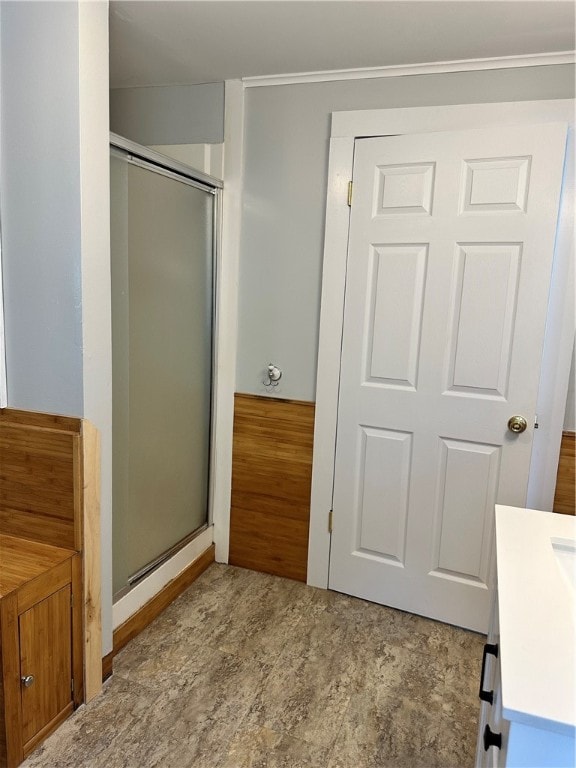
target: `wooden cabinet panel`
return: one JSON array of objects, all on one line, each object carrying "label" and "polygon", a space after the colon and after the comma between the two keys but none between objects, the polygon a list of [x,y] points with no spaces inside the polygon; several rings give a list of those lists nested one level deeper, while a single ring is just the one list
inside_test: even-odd
[{"label": "wooden cabinet panel", "polygon": [[0,727],[4,728],[5,750],[4,754],[0,754],[0,766],[16,766],[23,760],[23,753],[21,741],[21,702],[19,680],[20,672],[18,630],[17,593],[12,593],[0,601],[0,643],[2,651],[2,663],[3,709],[0,713]]},{"label": "wooden cabinet panel", "polygon": [[306,582],[314,422],[314,404],[247,395],[235,394],[230,540],[230,564],[236,565]]},{"label": "wooden cabinet panel", "polygon": [[[0,408],[0,768],[16,768],[83,700],[93,698],[101,689],[100,564],[99,533],[99,451],[98,432],[90,423],[80,419]],[[21,685],[21,676],[33,674],[36,680],[28,689]],[[88,666],[84,677],[84,650]]]},{"label": "wooden cabinet panel", "polygon": [[72,696],[71,692],[72,668],[71,639],[71,584],[67,585],[21,614],[19,618],[20,652],[20,670],[22,678],[33,674],[34,682],[28,687],[22,686],[22,739],[24,746],[43,728],[69,706]]}]

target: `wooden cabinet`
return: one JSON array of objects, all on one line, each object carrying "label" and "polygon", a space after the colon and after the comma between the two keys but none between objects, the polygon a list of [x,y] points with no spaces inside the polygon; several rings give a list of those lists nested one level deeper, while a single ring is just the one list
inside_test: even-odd
[{"label": "wooden cabinet", "polygon": [[49,723],[72,704],[71,592],[71,585],[67,585],[19,615],[20,660],[22,716],[22,742],[27,744]]},{"label": "wooden cabinet", "polygon": [[0,625],[1,639],[0,664],[0,766],[11,768],[18,765],[38,744],[62,722],[83,699],[81,568],[80,556],[73,551],[13,537],[0,535]]},{"label": "wooden cabinet", "polygon": [[99,444],[98,432],[88,421],[66,416],[7,409],[0,409],[0,768],[16,766],[82,702],[90,700],[100,692],[102,677],[101,619],[100,613]]}]

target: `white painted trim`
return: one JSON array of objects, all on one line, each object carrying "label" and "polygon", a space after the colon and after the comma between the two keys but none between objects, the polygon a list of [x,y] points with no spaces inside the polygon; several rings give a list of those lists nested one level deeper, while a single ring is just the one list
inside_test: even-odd
[{"label": "white painted trim", "polygon": [[153,598],[171,581],[176,577],[213,544],[213,528],[209,527],[173,556],[144,579],[113,605],[113,629],[115,630],[132,616],[149,601]]},{"label": "white painted trim", "polygon": [[[198,182],[201,187],[210,190],[214,188],[222,188],[223,184],[221,180],[210,175],[176,159],[172,155],[164,154],[156,151],[150,146],[144,146],[112,132],[110,132],[110,145],[127,153],[130,161],[136,162],[140,160],[159,168],[174,172],[194,182]],[[205,145],[195,145],[202,148],[203,164],[206,158]]]},{"label": "white painted trim", "polygon": [[[556,100],[453,105],[429,107],[397,108],[386,110],[369,110],[338,112],[332,112],[331,137],[356,137],[382,135],[384,129],[386,135],[450,130],[447,126],[451,124],[453,130],[462,130],[491,125],[501,125],[534,122],[544,123],[548,122],[571,121],[574,117],[574,99],[560,99]],[[388,113],[384,119],[383,113]]]},{"label": "white painted trim", "polygon": [[[328,581],[330,538],[326,520],[332,497],[340,367],[340,345],[342,336],[344,291],[349,215],[345,197],[345,184],[352,176],[354,139],[366,135],[379,136],[477,128],[501,124],[541,123],[563,121],[573,124],[575,100],[565,100],[446,106],[333,113],[327,201],[320,326],[308,563],[308,584],[326,588]],[[548,398],[549,430],[541,429],[536,432],[530,478],[537,478],[529,490],[531,501],[537,497],[543,502],[552,498],[566,397],[574,330],[573,297],[566,287],[567,272],[573,247],[573,213],[569,195],[564,194],[556,251],[555,281],[552,291],[558,302],[562,301],[555,333],[562,331],[553,348],[548,336],[543,361],[553,369],[555,382],[546,384],[544,366],[539,397]]]},{"label": "white painted trim", "polygon": [[568,138],[563,188],[556,242],[553,280],[551,286],[546,334],[542,359],[542,369],[537,408],[539,428],[534,434],[532,459],[526,506],[533,509],[552,510],[553,505],[568,389],[575,328],[574,237],[576,195],[575,144],[574,130],[570,129]]},{"label": "white painted trim", "polygon": [[217,295],[216,330],[215,334],[217,341],[215,378],[214,422],[215,450],[213,462],[213,491],[212,518],[214,526],[215,555],[218,562],[228,562],[229,544],[232,463],[232,444],[237,344],[238,284],[240,246],[244,133],[244,90],[241,80],[225,82],[225,121],[223,210],[221,247],[217,273],[219,277]]},{"label": "white painted trim", "polygon": [[355,138],[333,138],[330,143],[330,152],[327,200],[319,340],[317,388],[313,450],[313,465],[307,584],[327,589],[330,546],[330,535],[328,531],[328,516],[332,503],[332,484],[336,438],[336,417],[339,393],[340,361],[348,237],[349,213],[350,209],[347,204],[347,186],[351,176]]},{"label": "white painted trim", "polygon": [[569,64],[575,63],[576,56],[574,51],[557,52],[458,60],[401,65],[393,65],[378,67],[322,71],[247,77],[243,81],[245,88],[283,85],[380,78],[488,70]]},{"label": "white painted trim", "polygon": [[110,237],[109,85],[108,58],[102,54],[108,47],[108,7],[104,2],[78,2],[79,33],[79,97],[80,183],[82,320],[83,406],[83,417],[91,421],[100,433],[100,456],[101,478],[100,488],[101,562],[102,651],[105,655],[112,650],[112,354],[111,329]]}]

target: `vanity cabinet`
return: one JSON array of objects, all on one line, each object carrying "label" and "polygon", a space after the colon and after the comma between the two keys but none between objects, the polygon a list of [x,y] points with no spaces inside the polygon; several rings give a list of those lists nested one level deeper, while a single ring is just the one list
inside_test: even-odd
[{"label": "vanity cabinet", "polygon": [[0,535],[0,767],[14,768],[70,714],[83,699],[81,581],[81,558],[73,551],[15,537]]},{"label": "vanity cabinet", "polygon": [[0,768],[14,768],[38,746],[76,707],[98,695],[102,681],[102,654],[100,596],[100,453],[98,432],[89,421],[67,416],[5,408],[0,410]]},{"label": "vanity cabinet", "polygon": [[561,559],[575,556],[576,534],[576,519],[541,511],[496,506],[497,589],[495,595],[489,632],[483,656],[479,693],[481,705],[475,768],[574,768],[576,761],[576,647],[574,588],[576,581],[576,561],[570,561],[565,573]]},{"label": "vanity cabinet", "polygon": [[502,693],[500,659],[500,640],[497,592],[493,603],[490,627],[487,642],[484,647],[479,688],[479,696],[481,703],[476,768],[495,768],[506,765],[506,754],[508,745],[509,723],[503,716],[502,709]]}]

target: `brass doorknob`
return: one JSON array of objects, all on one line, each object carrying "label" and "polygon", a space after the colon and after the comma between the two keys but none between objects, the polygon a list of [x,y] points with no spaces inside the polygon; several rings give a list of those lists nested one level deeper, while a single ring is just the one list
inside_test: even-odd
[{"label": "brass doorknob", "polygon": [[509,419],[508,424],[508,429],[512,432],[517,434],[521,433],[525,431],[527,427],[527,423],[526,419],[522,416],[518,415],[514,415]]}]

